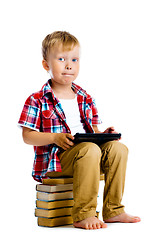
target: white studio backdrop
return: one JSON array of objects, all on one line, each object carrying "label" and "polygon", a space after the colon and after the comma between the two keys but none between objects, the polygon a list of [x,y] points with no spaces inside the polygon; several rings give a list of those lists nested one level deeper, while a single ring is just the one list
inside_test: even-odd
[{"label": "white studio backdrop", "polygon": [[[97,107],[103,123],[100,127],[102,131],[113,125],[117,131],[122,133],[122,142],[129,147],[129,156],[125,191],[123,201],[127,212],[138,215],[142,218],[142,222],[135,225],[126,225],[120,224],[110,225],[106,231],[94,231],[94,236],[105,235],[114,239],[122,233],[124,239],[140,236],[152,236],[153,232],[158,230],[159,198],[159,164],[160,160],[159,151],[160,117],[159,112],[160,48],[160,1],[145,1],[141,0],[129,1],[125,0],[119,1],[74,1],[70,0],[66,1],[37,1],[6,1],[0,4],[1,36],[0,40],[1,64],[1,97],[1,164],[2,168],[1,175],[1,189],[5,198],[0,198],[4,207],[2,211],[5,220],[3,229],[6,230],[6,240],[8,235],[21,236],[20,229],[25,231],[24,237],[35,236],[39,238],[57,236],[61,239],[62,230],[73,236],[79,234],[93,237],[93,231],[87,232],[79,229],[67,228],[59,228],[51,229],[38,227],[34,215],[35,201],[36,197],[35,190],[36,183],[31,176],[34,155],[32,146],[24,144],[21,135],[21,130],[16,126],[26,98],[32,93],[39,90],[49,77],[42,67],[41,45],[42,41],[47,34],[57,30],[63,30],[68,31],[79,39],[81,46],[81,52],[80,73],[75,83],[81,86],[96,99]],[[133,232],[132,237],[129,232]]]}]

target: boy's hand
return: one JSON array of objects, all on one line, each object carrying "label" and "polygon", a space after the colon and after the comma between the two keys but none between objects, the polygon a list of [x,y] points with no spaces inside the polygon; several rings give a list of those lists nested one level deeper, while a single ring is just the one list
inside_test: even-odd
[{"label": "boy's hand", "polygon": [[118,133],[116,132],[115,131],[114,127],[110,127],[106,129],[103,133]]},{"label": "boy's hand", "polygon": [[74,137],[69,133],[55,133],[54,142],[54,143],[65,150],[66,150],[72,146],[75,144],[70,140],[74,140]]},{"label": "boy's hand", "polygon": [[[114,128],[113,126],[108,128],[102,133],[117,133]],[[117,140],[117,141],[121,140],[121,138]]]}]

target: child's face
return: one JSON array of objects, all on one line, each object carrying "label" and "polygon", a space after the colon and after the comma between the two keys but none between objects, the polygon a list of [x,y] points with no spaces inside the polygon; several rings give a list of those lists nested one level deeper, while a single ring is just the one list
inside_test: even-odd
[{"label": "child's face", "polygon": [[68,51],[62,51],[62,47],[61,46],[57,46],[59,47],[56,47],[50,51],[47,63],[48,63],[49,71],[51,77],[54,81],[55,82],[59,84],[70,84],[75,80],[78,75],[79,71],[79,46],[75,46],[72,50]]}]

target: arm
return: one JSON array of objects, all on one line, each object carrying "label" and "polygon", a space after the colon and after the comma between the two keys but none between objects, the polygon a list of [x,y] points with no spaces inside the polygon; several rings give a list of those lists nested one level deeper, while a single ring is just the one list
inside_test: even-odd
[{"label": "arm", "polygon": [[42,146],[51,144],[55,144],[61,147],[65,150],[66,150],[75,144],[71,141],[69,139],[73,140],[74,138],[71,134],[67,133],[50,133],[38,132],[34,130],[24,127],[23,126],[23,130],[22,134],[24,142],[31,145],[38,146]]},{"label": "arm", "polygon": [[48,133],[38,132],[34,130],[24,127],[23,128],[22,134],[23,138],[23,139],[26,144],[28,144],[36,146],[40,146],[52,144],[54,143],[55,133]]},{"label": "arm", "polygon": [[102,133],[101,130],[100,132],[97,126],[98,125],[92,125],[93,129],[95,132],[96,133]]}]

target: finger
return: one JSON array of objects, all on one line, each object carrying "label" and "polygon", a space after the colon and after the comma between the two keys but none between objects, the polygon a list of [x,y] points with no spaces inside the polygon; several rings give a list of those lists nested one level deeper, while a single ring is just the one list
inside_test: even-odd
[{"label": "finger", "polygon": [[74,136],[71,136],[73,135],[68,133],[67,136],[69,138],[73,140],[74,140]]},{"label": "finger", "polygon": [[116,129],[114,127],[110,127],[109,130],[110,131],[114,131]]},{"label": "finger", "polygon": [[62,146],[60,147],[64,150],[66,150],[68,149],[64,146]]},{"label": "finger", "polygon": [[74,143],[73,142],[66,138],[66,141],[64,143],[67,148],[67,146],[70,147],[74,145]]},{"label": "finger", "polygon": [[73,146],[75,144],[73,142],[68,139],[66,139],[66,144],[71,145],[69,146]]},{"label": "finger", "polygon": [[68,144],[64,143],[62,147],[65,151],[66,150],[70,148],[70,146]]},{"label": "finger", "polygon": [[111,129],[109,129],[109,133],[115,133],[115,131]]}]

